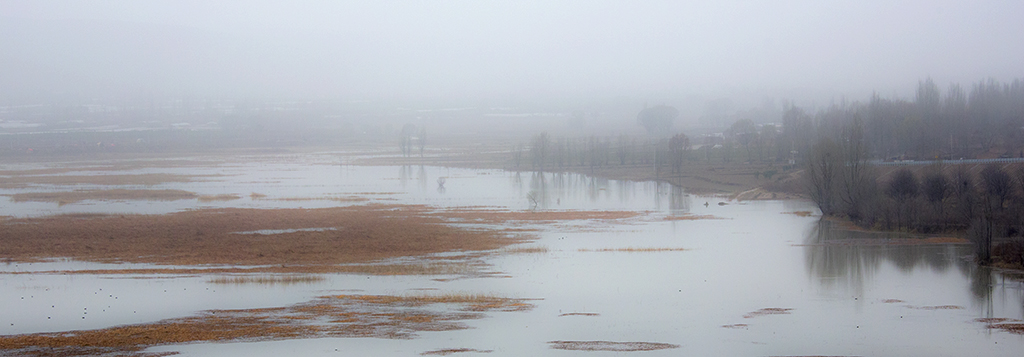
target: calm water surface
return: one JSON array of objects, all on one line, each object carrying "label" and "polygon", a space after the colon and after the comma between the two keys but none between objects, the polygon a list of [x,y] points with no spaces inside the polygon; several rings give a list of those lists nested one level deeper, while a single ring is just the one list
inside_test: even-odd
[{"label": "calm water surface", "polygon": [[[575,221],[571,226],[545,227],[531,246],[547,246],[547,253],[505,255],[486,258],[494,270],[508,274],[509,278],[471,278],[440,281],[418,276],[383,277],[346,274],[328,275],[320,283],[288,285],[227,285],[207,283],[212,276],[148,277],[30,274],[0,276],[0,334],[89,329],[187,316],[203,310],[286,306],[340,291],[362,294],[401,294],[430,289],[536,299],[536,309],[526,312],[490,312],[485,319],[466,321],[471,330],[420,333],[412,340],[348,338],[159,346],[148,351],[180,351],[184,355],[248,356],[293,354],[310,355],[412,355],[444,348],[473,348],[507,356],[604,354],[608,352],[574,352],[548,349],[547,340],[645,341],[678,344],[678,349],[636,353],[647,355],[730,355],[1019,356],[1024,347],[1024,336],[989,330],[974,319],[988,317],[1024,319],[1024,293],[1021,283],[969,263],[969,246],[890,246],[824,245],[825,241],[885,236],[843,231],[815,217],[800,217],[790,212],[816,210],[804,201],[723,202],[721,198],[692,196],[667,184],[607,180],[572,174],[540,174],[411,166],[381,167],[346,166],[334,155],[324,154],[224,163],[208,168],[156,168],[135,170],[126,173],[191,173],[211,175],[206,181],[145,187],[189,190],[202,194],[238,194],[242,199],[209,203],[190,200],[163,202],[122,202],[88,201],[67,205],[7,202],[0,206],[0,215],[29,216],[74,212],[131,212],[162,213],[204,207],[324,207],[352,204],[330,200],[279,201],[274,198],[365,197],[376,203],[426,204],[442,207],[493,206],[514,209],[590,209],[643,211],[643,217],[614,224]],[[3,272],[116,267],[121,265],[65,262],[0,264]],[[629,247],[685,248],[689,250],[645,253],[585,251]],[[0,190],[0,194],[34,191],[103,188],[83,185]],[[665,221],[663,217],[688,214],[712,215],[720,219]],[[789,308],[789,314],[744,317],[762,308]],[[573,312],[599,314],[595,316],[558,316]],[[248,197],[253,192],[268,195],[263,200]]]}]

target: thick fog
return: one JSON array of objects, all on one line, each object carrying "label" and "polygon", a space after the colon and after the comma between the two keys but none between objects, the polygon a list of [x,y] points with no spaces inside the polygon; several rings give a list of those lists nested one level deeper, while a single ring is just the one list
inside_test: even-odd
[{"label": "thick fog", "polygon": [[884,96],[912,97],[918,81],[930,76],[942,88],[953,82],[968,84],[986,78],[1008,80],[1024,76],[1023,2],[1011,1],[661,1],[270,1],[0,1],[0,98],[10,103],[49,97],[114,98],[126,96],[319,99],[461,103],[566,100],[594,101],[625,97],[637,102],[699,102],[720,97],[766,98],[813,101],[865,98],[874,91]]},{"label": "thick fog", "polygon": [[659,97],[732,91],[819,92],[859,97],[874,90],[884,94],[911,94],[916,81],[930,76],[942,86],[949,82],[968,83],[989,77],[1004,79],[1022,76],[1024,4],[1018,1],[731,1],[697,2],[665,1],[307,1],[269,2],[244,1],[3,1],[0,7],[0,80],[4,94],[64,92],[103,96],[142,92],[176,95],[457,98],[466,97],[581,97],[604,96]]}]

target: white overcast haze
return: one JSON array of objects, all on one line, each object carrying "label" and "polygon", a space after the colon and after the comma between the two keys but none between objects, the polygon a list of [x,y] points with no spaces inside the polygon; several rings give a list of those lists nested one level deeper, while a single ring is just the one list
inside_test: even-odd
[{"label": "white overcast haze", "polygon": [[944,90],[952,81],[967,85],[989,77],[1002,81],[1024,77],[1024,1],[525,1],[102,1],[0,1],[0,95],[7,97],[61,95],[88,97],[114,97],[126,95],[312,98],[446,100],[632,97],[657,99],[748,91],[778,98],[806,95],[863,99],[874,91],[885,96],[911,97],[918,81],[930,76]]}]

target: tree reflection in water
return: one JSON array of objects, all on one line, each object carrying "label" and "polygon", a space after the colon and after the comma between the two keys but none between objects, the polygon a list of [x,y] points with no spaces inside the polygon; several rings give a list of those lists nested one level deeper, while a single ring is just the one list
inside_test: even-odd
[{"label": "tree reflection in water", "polygon": [[829,220],[820,220],[809,229],[804,240],[805,267],[809,276],[816,279],[827,290],[846,289],[861,296],[867,284],[871,284],[884,264],[890,264],[905,274],[911,274],[914,270],[924,268],[940,274],[949,272],[952,268],[968,281],[974,308],[982,312],[985,317],[1000,317],[992,315],[994,294],[1006,299],[1014,295],[1024,306],[1024,293],[1020,292],[1021,279],[976,264],[971,260],[972,250],[971,245],[931,244],[889,244],[884,239],[895,239],[916,238],[905,233],[850,231]]}]

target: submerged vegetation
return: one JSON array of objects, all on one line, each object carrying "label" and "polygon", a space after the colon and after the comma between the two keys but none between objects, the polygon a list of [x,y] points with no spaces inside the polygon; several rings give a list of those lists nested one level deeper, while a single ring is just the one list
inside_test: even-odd
[{"label": "submerged vegetation", "polygon": [[279,285],[306,284],[318,282],[325,280],[324,276],[303,274],[304,275],[279,275],[241,276],[225,276],[208,279],[207,282],[213,284],[248,284],[271,285]]},{"label": "submerged vegetation", "polygon": [[60,204],[68,204],[88,200],[150,200],[165,201],[191,199],[197,198],[196,193],[180,190],[167,189],[161,190],[129,189],[111,189],[109,190],[83,190],[52,192],[38,192],[20,193],[12,195],[11,198],[14,202],[52,202]]},{"label": "submerged vegetation", "polygon": [[[197,342],[261,341],[303,338],[349,337],[409,338],[419,331],[448,331],[468,328],[461,320],[483,318],[482,311],[526,311],[534,306],[524,300],[472,294],[440,294],[435,295],[386,296],[368,295],[344,295],[322,296],[312,301],[287,307],[237,310],[210,310],[191,317],[166,320],[153,323],[122,326],[94,330],[0,336],[0,350],[24,356],[76,356],[118,354],[132,354],[151,346]],[[433,304],[442,304],[442,309],[424,307]]]},{"label": "submerged vegetation", "polygon": [[549,341],[550,348],[562,350],[583,351],[599,351],[622,352],[649,351],[680,348],[679,345],[665,343],[647,342],[624,342],[602,341]]}]

